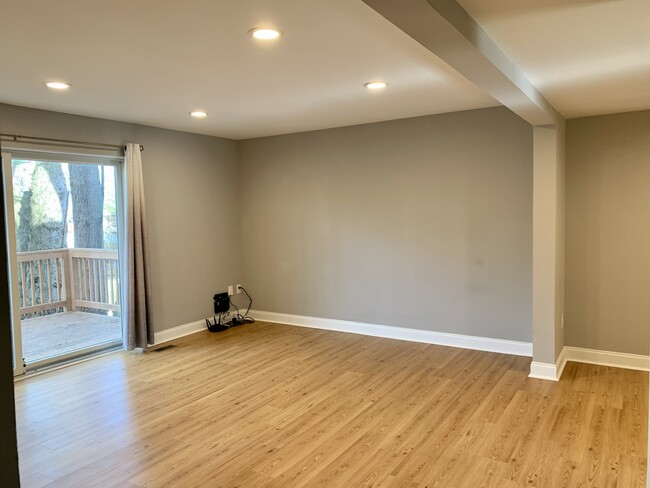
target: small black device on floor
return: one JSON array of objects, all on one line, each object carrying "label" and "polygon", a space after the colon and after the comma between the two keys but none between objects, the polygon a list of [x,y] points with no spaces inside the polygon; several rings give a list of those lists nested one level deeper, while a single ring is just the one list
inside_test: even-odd
[{"label": "small black device on floor", "polygon": [[[227,293],[221,293],[215,294],[213,298],[214,302],[214,311],[215,315],[212,322],[206,318],[206,323],[207,327],[210,332],[221,332],[227,330],[231,327],[254,322],[253,318],[247,316],[252,306],[252,298],[244,288],[240,287],[249,299],[249,303],[246,311],[244,315],[240,314],[239,309],[231,300]],[[234,307],[236,311],[230,320],[226,319],[231,315],[230,312],[231,307]]]}]

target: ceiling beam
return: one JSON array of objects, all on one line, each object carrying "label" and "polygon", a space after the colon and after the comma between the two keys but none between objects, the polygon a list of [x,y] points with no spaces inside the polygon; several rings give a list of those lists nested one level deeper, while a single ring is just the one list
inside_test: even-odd
[{"label": "ceiling beam", "polygon": [[474,19],[454,0],[362,0],[368,5],[484,91],[534,126],[554,125],[562,122],[563,118],[538,91],[522,72],[501,50]]}]

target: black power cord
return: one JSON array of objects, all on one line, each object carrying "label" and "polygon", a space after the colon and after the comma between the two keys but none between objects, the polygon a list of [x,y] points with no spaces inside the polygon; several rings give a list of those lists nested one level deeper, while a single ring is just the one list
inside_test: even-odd
[{"label": "black power cord", "polygon": [[253,301],[252,298],[248,292],[242,286],[238,287],[245,293],[249,300],[249,303],[245,312],[244,315],[241,315],[239,308],[236,304],[233,303],[232,298],[230,298],[230,305],[236,309],[236,313],[234,317],[227,323],[230,326],[236,326],[241,325],[247,323],[253,323],[255,322],[254,318],[248,317]]},{"label": "black power cord", "polygon": [[248,317],[248,313],[249,313],[252,306],[253,300],[252,298],[246,290],[242,287],[240,287],[243,292],[245,293],[249,300],[249,303],[246,311],[242,319],[250,323],[254,323],[255,321],[252,317]]}]

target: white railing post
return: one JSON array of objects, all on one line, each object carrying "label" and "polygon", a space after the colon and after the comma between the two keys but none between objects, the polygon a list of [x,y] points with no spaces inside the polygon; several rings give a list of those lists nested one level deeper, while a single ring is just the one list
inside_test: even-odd
[{"label": "white railing post", "polygon": [[63,261],[62,262],[64,270],[64,278],[66,309],[68,311],[75,311],[75,291],[73,259],[69,249],[66,249]]}]

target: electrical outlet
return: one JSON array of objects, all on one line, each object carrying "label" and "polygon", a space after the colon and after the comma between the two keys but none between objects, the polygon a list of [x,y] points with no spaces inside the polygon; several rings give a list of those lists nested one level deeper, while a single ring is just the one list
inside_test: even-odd
[{"label": "electrical outlet", "polygon": [[241,291],[242,286],[241,284],[237,284],[236,287],[236,294],[241,294],[242,290]]},{"label": "electrical outlet", "polygon": [[230,285],[228,287],[228,296],[232,296],[234,294],[233,291],[233,287],[234,286]]}]

